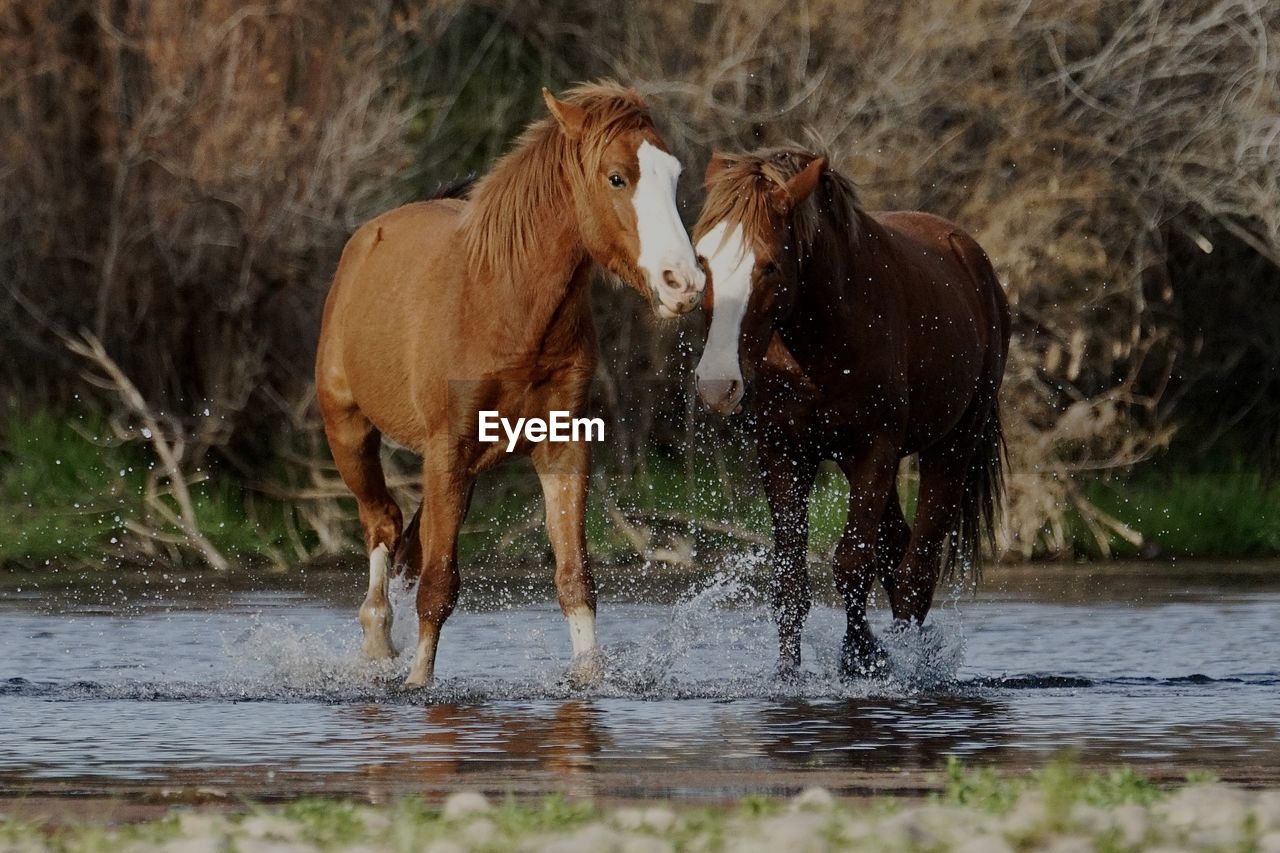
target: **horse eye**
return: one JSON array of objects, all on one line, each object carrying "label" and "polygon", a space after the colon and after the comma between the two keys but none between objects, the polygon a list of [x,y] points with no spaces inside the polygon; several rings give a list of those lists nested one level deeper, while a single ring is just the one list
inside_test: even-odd
[{"label": "horse eye", "polygon": [[779,268],[774,262],[768,262],[761,267],[761,274],[764,276],[771,276],[777,273]]},{"label": "horse eye", "polygon": [[626,186],[626,180],[620,175],[615,173],[609,176],[609,182],[613,188],[621,188]]}]

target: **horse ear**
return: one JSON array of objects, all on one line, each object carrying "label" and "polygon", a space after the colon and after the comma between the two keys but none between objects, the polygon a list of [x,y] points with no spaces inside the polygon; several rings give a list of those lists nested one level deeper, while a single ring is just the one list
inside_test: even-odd
[{"label": "horse ear", "polygon": [[826,166],[825,157],[819,156],[813,159],[804,169],[789,179],[785,185],[776,186],[773,191],[775,205],[784,212],[789,212],[809,197],[817,187],[820,178]]},{"label": "horse ear", "polygon": [[580,106],[557,99],[547,88],[543,87],[542,94],[548,109],[555,118],[566,137],[573,141],[578,140],[582,133],[586,117],[585,111]]},{"label": "horse ear", "polygon": [[721,152],[713,152],[707,166],[704,179],[704,186],[709,186],[717,174],[719,174],[728,164],[727,158]]}]

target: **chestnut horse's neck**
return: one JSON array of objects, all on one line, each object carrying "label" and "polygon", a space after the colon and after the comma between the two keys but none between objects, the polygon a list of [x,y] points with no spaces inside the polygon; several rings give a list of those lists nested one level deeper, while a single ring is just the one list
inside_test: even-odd
[{"label": "chestnut horse's neck", "polygon": [[503,158],[472,192],[463,227],[469,283],[476,289],[472,302],[483,306],[484,314],[508,334],[525,330],[529,342],[539,339],[565,299],[573,295],[570,290],[589,261],[573,199],[574,185],[580,178],[571,163],[570,145],[554,127],[545,123],[533,127],[512,152]]}]

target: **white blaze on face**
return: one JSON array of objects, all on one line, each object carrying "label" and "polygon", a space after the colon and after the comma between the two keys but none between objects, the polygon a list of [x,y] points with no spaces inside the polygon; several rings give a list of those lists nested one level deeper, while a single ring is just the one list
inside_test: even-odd
[{"label": "white blaze on face", "polygon": [[696,377],[700,396],[710,409],[723,413],[731,412],[741,399],[744,385],[739,360],[741,328],[749,302],[755,258],[754,253],[744,242],[742,225],[736,223],[730,232],[727,223],[722,221],[702,237],[697,246],[698,254],[707,259],[711,274],[713,291],[712,321],[703,353],[696,369]]},{"label": "white blaze on face", "polygon": [[646,140],[640,144],[637,153],[639,176],[632,198],[635,209],[640,250],[637,263],[647,276],[650,288],[658,300],[658,312],[665,317],[674,317],[691,311],[699,303],[705,283],[705,277],[699,266],[676,206],[676,184],[682,168],[677,159]]}]

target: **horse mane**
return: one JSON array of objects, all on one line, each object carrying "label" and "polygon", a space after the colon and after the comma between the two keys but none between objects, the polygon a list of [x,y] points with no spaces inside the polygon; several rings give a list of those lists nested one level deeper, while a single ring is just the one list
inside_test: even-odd
[{"label": "horse mane", "polygon": [[[469,194],[470,201],[463,220],[464,240],[469,267],[494,273],[500,269],[520,269],[535,251],[539,217],[548,208],[571,209],[574,187],[594,170],[608,144],[620,133],[654,125],[643,100],[639,94],[608,79],[571,88],[561,100],[583,107],[587,120],[577,146],[564,136],[554,118],[549,116],[531,123],[485,176],[476,181]],[[587,169],[573,168],[572,159],[576,153]]]},{"label": "horse mane", "polygon": [[[693,236],[696,242],[718,222],[741,223],[747,235],[767,232],[775,212],[771,203],[771,192],[774,186],[782,186],[820,155],[797,146],[786,146],[747,153],[721,154],[722,167],[712,178],[707,188],[708,194]],[[824,169],[817,188],[812,195],[792,211],[791,220],[800,249],[805,255],[812,252],[825,216],[831,220],[830,225],[839,235],[847,235],[856,248],[860,235],[858,225],[863,212],[856,188],[851,180],[828,166]]]}]

